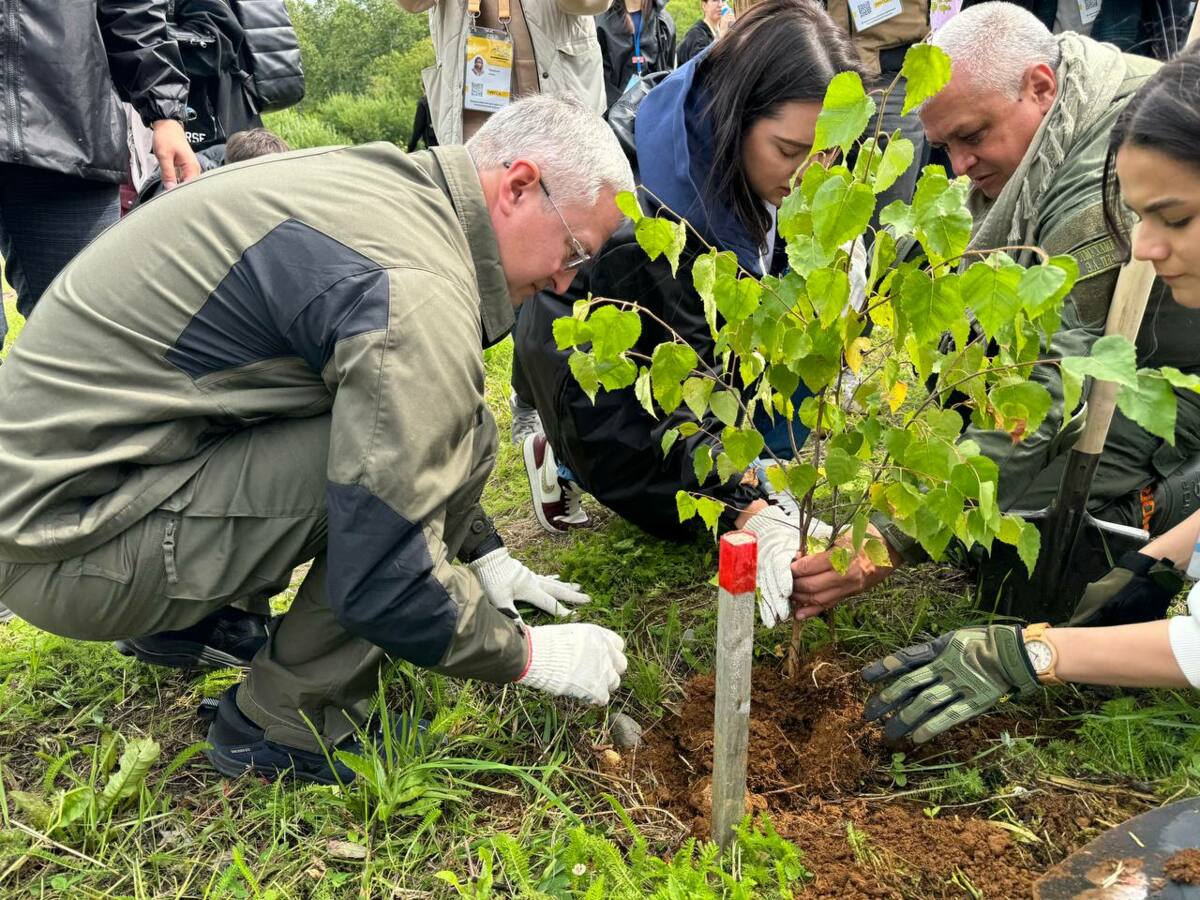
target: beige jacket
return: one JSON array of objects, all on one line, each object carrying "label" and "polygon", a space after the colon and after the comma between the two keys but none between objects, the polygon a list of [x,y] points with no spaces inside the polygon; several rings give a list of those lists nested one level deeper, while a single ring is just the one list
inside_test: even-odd
[{"label": "beige jacket", "polygon": [[[608,0],[518,0],[522,6],[534,48],[540,92],[573,96],[601,115],[606,109],[603,70],[593,17],[607,9]],[[424,89],[430,105],[435,133],[440,144],[462,144],[462,111],[467,30],[470,23],[466,0],[395,0],[401,8],[414,13],[429,11],[429,25],[437,62],[422,72]]]}]

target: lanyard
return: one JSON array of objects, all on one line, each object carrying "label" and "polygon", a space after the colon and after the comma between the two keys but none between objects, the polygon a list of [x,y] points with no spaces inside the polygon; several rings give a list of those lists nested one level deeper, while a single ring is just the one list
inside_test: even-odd
[{"label": "lanyard", "polygon": [[641,35],[645,20],[644,12],[639,18],[634,35],[634,45],[633,52],[637,74],[641,75],[643,67],[641,48]]},{"label": "lanyard", "polygon": [[[511,0],[498,0],[498,17],[500,22],[506,26],[511,19]],[[473,19],[477,19],[480,13],[481,7],[481,0],[468,0],[468,13]]]}]

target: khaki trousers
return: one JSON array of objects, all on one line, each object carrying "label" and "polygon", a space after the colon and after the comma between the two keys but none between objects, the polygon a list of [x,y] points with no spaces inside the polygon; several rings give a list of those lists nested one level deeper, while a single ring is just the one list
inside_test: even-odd
[{"label": "khaki trousers", "polygon": [[0,601],[38,628],[70,638],[106,641],[186,628],[225,605],[264,610],[268,599],[287,588],[295,566],[314,560],[292,604],[253,663],[236,696],[240,709],[275,741],[307,750],[320,749],[313,728],[327,746],[341,741],[367,720],[384,654],[380,648],[345,631],[335,619],[326,595],[327,520],[325,487],[330,427],[329,414],[303,419],[276,420],[230,435],[194,478],[153,513],[93,552],[60,562],[37,564],[0,563]]}]

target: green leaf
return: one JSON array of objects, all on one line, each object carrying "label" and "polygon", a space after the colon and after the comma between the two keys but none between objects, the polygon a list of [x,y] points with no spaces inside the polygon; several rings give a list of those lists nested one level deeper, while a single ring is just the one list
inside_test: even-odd
[{"label": "green leaf", "polygon": [[966,248],[971,235],[972,219],[966,205],[967,187],[962,181],[950,181],[941,166],[927,166],[917,184],[912,203],[912,210],[915,218],[914,231],[925,250],[944,259],[957,258]]},{"label": "green leaf", "polygon": [[805,234],[788,241],[787,246],[787,254],[789,266],[801,275],[807,278],[812,271],[828,265],[834,259],[834,252],[826,251],[823,245],[810,235]]},{"label": "green leaf", "polygon": [[985,494],[984,486],[989,484],[993,486],[992,493],[994,497],[994,486],[998,479],[998,468],[995,462],[985,456],[975,456],[954,466],[950,474],[950,483],[967,497],[978,500]]},{"label": "green leaf", "polygon": [[865,92],[860,76],[854,72],[843,72],[834,76],[827,89],[821,111],[817,119],[812,154],[834,147],[840,147],[844,154],[848,152],[855,141],[861,136],[877,105]]},{"label": "green leaf", "polygon": [[1093,344],[1088,357],[1066,357],[1061,360],[1062,368],[1081,378],[1087,376],[1133,388],[1138,387],[1138,372],[1135,345],[1126,337],[1114,334],[1101,337]]},{"label": "green leaf", "polygon": [[1117,395],[1117,405],[1121,412],[1148,432],[1164,440],[1173,446],[1175,442],[1176,400],[1171,384],[1157,372],[1147,369],[1138,372],[1136,387],[1121,386]]},{"label": "green leaf", "polygon": [[831,253],[843,243],[863,234],[875,209],[874,195],[869,186],[841,177],[830,177],[817,192],[812,204],[813,232],[826,251]]},{"label": "green leaf", "polygon": [[711,452],[712,448],[707,444],[703,444],[695,448],[693,456],[693,467],[696,477],[698,485],[703,486],[713,468],[713,460]]},{"label": "green leaf", "polygon": [[949,443],[955,442],[958,438],[962,429],[962,418],[956,411],[949,409],[939,409],[935,408],[926,411],[920,416],[920,420],[927,425],[932,434]]},{"label": "green leaf", "polygon": [[788,489],[797,501],[802,500],[814,486],[819,476],[817,469],[809,463],[796,463],[788,467],[787,473]]},{"label": "green leaf", "polygon": [[593,403],[599,386],[599,379],[597,375],[595,358],[590,354],[576,350],[570,356],[568,362],[572,374]]},{"label": "green leaf", "polygon": [[568,349],[591,340],[591,333],[590,326],[585,322],[572,317],[562,316],[553,321],[553,334],[557,347],[560,351]]},{"label": "green leaf", "polygon": [[1037,528],[1032,524],[1015,515],[1006,515],[1002,517],[998,536],[1000,541],[1017,548],[1020,557],[1029,575],[1033,575],[1037,559],[1040,553],[1041,539]]},{"label": "green leaf", "polygon": [[[799,235],[811,232],[811,216],[808,205],[809,201],[799,185],[786,195],[780,207],[777,217],[777,227],[779,236],[786,241],[790,241]],[[822,168],[818,166],[812,168]]]},{"label": "green leaf", "polygon": [[772,491],[781,492],[788,490],[787,471],[783,466],[771,464],[767,466],[765,470],[767,480]]},{"label": "green leaf", "polygon": [[665,343],[657,346],[652,353],[651,369],[654,397],[665,412],[669,414],[677,408],[682,400],[681,383],[692,371],[698,361],[697,355],[691,347],[681,343]]},{"label": "green leaf", "polygon": [[910,205],[901,200],[895,200],[884,207],[880,213],[880,225],[890,227],[897,237],[903,237],[913,233],[916,227],[916,213]]},{"label": "green leaf", "polygon": [[1071,417],[1079,407],[1081,398],[1083,378],[1064,367],[1060,371],[1063,394],[1063,408],[1064,414],[1060,424],[1065,427],[1071,421]]},{"label": "green leaf", "polygon": [[718,391],[711,394],[709,403],[713,412],[721,422],[728,426],[736,426],[737,418],[739,409],[737,397],[732,391]]},{"label": "green leaf", "polygon": [[643,367],[635,383],[635,397],[652,417],[657,418],[657,414],[653,404],[653,400],[651,388],[651,378],[649,370]]},{"label": "green leaf", "polygon": [[117,771],[110,776],[103,790],[96,799],[98,812],[103,813],[110,809],[116,809],[123,802],[137,795],[141,789],[150,770],[159,757],[161,751],[160,746],[155,740],[147,738],[135,738],[129,740],[122,755]]},{"label": "green leaf", "polygon": [[1022,272],[1017,291],[1023,309],[1031,319],[1039,317],[1059,299],[1066,295],[1063,286],[1067,284],[1068,276],[1066,270],[1056,265],[1048,264],[1029,266]]},{"label": "green leaf", "polygon": [[684,383],[682,389],[683,400],[696,418],[701,419],[707,410],[709,399],[713,391],[714,383],[711,379],[699,377],[689,377]]},{"label": "green leaf", "polygon": [[664,458],[668,454],[671,449],[680,436],[680,429],[676,428],[669,428],[664,433],[661,440],[661,447]]},{"label": "green leaf", "polygon": [[657,217],[644,217],[637,221],[634,230],[635,238],[652,261],[661,254],[666,257],[670,263],[673,276],[677,271],[679,258],[686,241],[686,227],[683,223]]},{"label": "green leaf", "polygon": [[728,323],[737,323],[752,315],[757,309],[761,301],[762,284],[755,278],[736,278],[731,276],[719,275],[715,281],[714,294],[718,310]]},{"label": "green leaf", "polygon": [[922,501],[922,494],[906,483],[900,482],[894,482],[885,488],[884,495],[895,514],[902,519],[907,519],[914,515],[916,511],[920,506]]},{"label": "green leaf", "polygon": [[728,426],[722,433],[722,444],[734,467],[739,471],[745,470],[759,455],[764,446],[763,436],[753,427],[739,430]]},{"label": "green leaf", "polygon": [[918,43],[911,46],[906,53],[901,71],[906,83],[904,104],[902,110],[902,115],[906,115],[918,106],[936,94],[949,83],[951,75],[951,60],[948,54],[940,48],[928,43]]},{"label": "green leaf", "polygon": [[630,360],[621,356],[614,360],[596,359],[595,370],[598,381],[606,390],[617,390],[634,384],[638,373],[637,366]]},{"label": "green leaf", "polygon": [[897,308],[908,322],[918,340],[927,344],[935,342],[962,314],[962,303],[957,290],[959,277],[953,274],[943,276],[936,280],[931,278],[927,272],[918,269],[909,272],[901,284]]},{"label": "green leaf", "polygon": [[1185,373],[1173,367],[1167,366],[1162,366],[1156,371],[1173,387],[1200,393],[1200,376]]},{"label": "green leaf", "polygon": [[680,523],[691,518],[696,514],[696,504],[694,498],[685,491],[679,490],[676,495],[677,510]]},{"label": "green leaf", "polygon": [[718,454],[717,459],[718,480],[723,484],[728,482],[736,475],[741,475],[745,469],[737,467],[728,453],[722,451]]},{"label": "green leaf", "polygon": [[635,223],[642,219],[644,215],[639,202],[635,193],[627,191],[622,191],[617,194],[616,199],[616,205],[623,214]]},{"label": "green leaf", "polygon": [[872,250],[868,283],[870,285],[875,285],[895,261],[897,256],[897,248],[895,240],[890,232],[882,229],[876,236]]},{"label": "green leaf", "polygon": [[944,482],[950,477],[951,467],[954,462],[954,453],[951,447],[939,441],[918,441],[913,442],[906,448],[903,458],[903,465],[914,472],[929,476],[936,482]]},{"label": "green leaf", "polygon": [[1022,268],[1014,264],[1007,265],[990,260],[973,263],[961,277],[960,282],[961,296],[966,306],[972,309],[986,336],[991,339],[1005,326],[1011,326],[1022,304],[1016,290],[1022,274]]},{"label": "green leaf", "polygon": [[827,478],[831,486],[838,486],[848,483],[854,479],[860,470],[862,465],[861,461],[840,448],[832,448],[829,452],[824,465]]},{"label": "green leaf", "polygon": [[933,488],[925,494],[921,506],[930,513],[935,516],[942,526],[948,529],[952,528],[958,516],[962,513],[965,499],[963,494],[950,484],[943,484]]},{"label": "green leaf", "polygon": [[845,273],[837,269],[821,268],[812,272],[807,281],[807,288],[809,299],[818,315],[821,324],[826,327],[832,325],[845,311],[848,304],[850,289],[849,279]]},{"label": "green leaf", "polygon": [[[1031,381],[1000,385],[993,388],[989,395],[990,402],[1003,416],[1007,426],[1011,423],[1022,423],[1022,432],[1026,435],[1032,434],[1042,423],[1052,404],[1052,400],[1048,391],[1041,385]],[[1014,431],[1010,426],[1005,430]]]},{"label": "green leaf", "polygon": [[889,141],[880,159],[878,169],[871,184],[872,191],[877,195],[889,189],[913,164],[914,156],[914,145],[912,141],[899,135],[898,131]]},{"label": "green leaf", "polygon": [[695,499],[697,512],[705,523],[707,527],[715,533],[719,520],[721,514],[724,508],[722,502],[706,497],[700,497]]},{"label": "green leaf", "polygon": [[613,359],[633,347],[640,336],[642,327],[640,317],[635,310],[621,310],[611,305],[604,305],[595,310],[588,320],[587,325],[591,333],[593,353],[600,359]]}]

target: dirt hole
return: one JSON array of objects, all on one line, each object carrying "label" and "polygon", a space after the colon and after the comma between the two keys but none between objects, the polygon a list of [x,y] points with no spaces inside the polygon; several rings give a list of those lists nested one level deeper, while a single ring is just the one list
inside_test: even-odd
[{"label": "dirt hole", "polygon": [[[828,656],[813,658],[793,683],[775,666],[761,665],[754,670],[747,783],[750,810],[768,812],[777,830],[800,847],[816,879],[800,894],[804,897],[938,898],[972,896],[1012,898],[1029,896],[1036,876],[1102,831],[1100,823],[1120,821],[1142,808],[1124,809],[1116,799],[1031,792],[1029,798],[1012,802],[1014,810],[1031,825],[1039,843],[1017,843],[1009,830],[985,817],[992,804],[928,814],[929,799],[867,800],[860,795],[898,793],[886,773],[893,752],[882,744],[878,729],[861,722],[864,689],[853,664]],[[646,744],[629,760],[630,772],[649,803],[671,811],[698,837],[708,838],[711,797],[713,678],[710,674],[688,681],[680,715],[669,715],[645,734]],[[966,728],[950,744],[966,758],[989,745],[1000,727],[993,723],[987,730]]]}]

